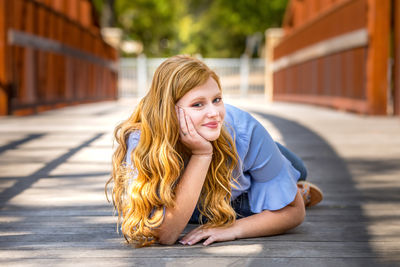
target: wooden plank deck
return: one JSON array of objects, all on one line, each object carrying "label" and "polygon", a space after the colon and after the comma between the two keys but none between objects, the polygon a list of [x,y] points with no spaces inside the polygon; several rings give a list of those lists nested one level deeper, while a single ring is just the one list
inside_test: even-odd
[{"label": "wooden plank deck", "polygon": [[274,138],[285,144],[304,159],[309,168],[309,180],[318,184],[325,193],[325,200],[318,206],[308,210],[305,222],[299,227],[283,235],[261,238],[237,240],[204,247],[197,245],[191,247],[178,244],[171,246],[159,246],[137,249],[128,246],[116,232],[116,218],[112,216],[112,208],[106,201],[104,194],[104,184],[109,175],[110,167],[112,132],[116,124],[126,118],[136,102],[125,100],[70,107],[29,117],[0,117],[0,266],[7,266],[172,266],[371,266],[400,266],[400,122],[397,118],[368,117],[309,106],[279,103],[265,105],[261,99],[252,98],[247,100],[231,99],[226,100],[250,111],[266,126]]}]

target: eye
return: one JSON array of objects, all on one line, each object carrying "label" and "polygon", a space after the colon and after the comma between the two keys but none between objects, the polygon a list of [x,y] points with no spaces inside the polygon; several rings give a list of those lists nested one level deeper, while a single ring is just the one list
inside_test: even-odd
[{"label": "eye", "polygon": [[214,103],[219,103],[223,100],[222,99],[221,97],[218,97],[214,99],[213,102]]},{"label": "eye", "polygon": [[192,107],[197,107],[198,108],[203,106],[203,104],[201,103],[196,103],[192,104]]}]

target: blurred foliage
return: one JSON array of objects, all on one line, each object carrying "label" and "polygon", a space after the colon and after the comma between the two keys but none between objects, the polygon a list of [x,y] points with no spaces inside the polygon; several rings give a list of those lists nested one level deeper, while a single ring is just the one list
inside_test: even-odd
[{"label": "blurred foliage", "polygon": [[260,46],[264,37],[264,32],[267,28],[280,26],[288,0],[189,0],[185,1],[177,0],[92,0],[100,14],[101,14],[107,4],[113,3],[112,9],[114,13],[115,21],[115,26],[123,28],[124,38],[142,42],[144,46],[144,53],[148,56],[170,56],[176,54],[200,54],[204,57],[238,57],[244,53],[249,43],[252,49],[246,51],[251,55],[257,55],[257,50]]}]

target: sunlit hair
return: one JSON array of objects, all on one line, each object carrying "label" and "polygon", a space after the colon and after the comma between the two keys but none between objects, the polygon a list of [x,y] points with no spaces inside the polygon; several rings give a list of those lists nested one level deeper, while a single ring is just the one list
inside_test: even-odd
[{"label": "sunlit hair", "polygon": [[[183,172],[186,163],[191,154],[179,140],[179,126],[175,108],[175,103],[190,90],[205,83],[211,76],[221,89],[219,77],[200,60],[186,56],[174,56],[163,62],[155,72],[149,92],[139,103],[130,118],[116,127],[114,134],[118,145],[113,155],[112,164],[112,175],[106,186],[113,183],[112,200],[119,218],[123,235],[128,242],[136,241],[141,247],[158,240],[154,230],[162,224],[164,215],[164,207],[175,207],[175,195],[174,190]],[[235,181],[232,174],[238,163],[238,158],[234,142],[224,125],[219,138],[211,142],[213,147],[213,157],[201,193],[198,205],[202,216],[208,220],[203,227],[215,227],[228,226],[235,222],[236,214],[230,204],[231,194],[231,187]],[[126,166],[127,141],[131,133],[140,130],[140,139],[131,156],[133,166]]]}]

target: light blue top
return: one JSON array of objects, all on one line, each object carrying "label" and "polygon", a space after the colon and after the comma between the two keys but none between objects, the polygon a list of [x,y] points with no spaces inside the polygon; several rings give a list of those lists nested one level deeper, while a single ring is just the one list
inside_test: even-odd
[{"label": "light blue top", "polygon": [[[296,183],[301,175],[281,153],[269,134],[265,128],[253,117],[249,113],[227,104],[225,104],[226,112],[225,121],[227,130],[233,135],[234,130],[235,142],[240,161],[239,173],[235,173],[239,185],[238,188],[232,188],[232,199],[234,199],[244,192],[248,192],[250,208],[253,213],[259,213],[264,210],[278,210],[290,204],[294,199],[297,192],[297,188]],[[127,156],[131,153],[138,143],[140,136],[140,132],[135,132],[130,135],[127,144]],[[128,166],[132,165],[129,155],[126,159]]]}]

